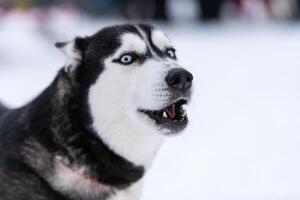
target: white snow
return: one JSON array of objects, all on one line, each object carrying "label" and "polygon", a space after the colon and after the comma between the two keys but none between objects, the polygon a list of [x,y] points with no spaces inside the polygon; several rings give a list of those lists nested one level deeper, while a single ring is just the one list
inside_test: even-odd
[{"label": "white snow", "polygon": [[[176,24],[171,26],[158,25],[168,32],[177,48],[177,53],[182,64],[194,73],[194,98],[190,110],[191,123],[187,130],[179,137],[173,137],[163,146],[146,178],[143,200],[225,200],[293,200],[300,199],[300,58],[300,25],[295,24],[285,25],[266,24],[248,27],[244,24],[207,25],[195,24]],[[14,16],[7,19],[2,19],[0,29],[0,99],[10,106],[20,106],[34,97],[51,82],[57,71],[64,63],[63,55],[53,46],[54,39],[61,40],[64,36],[91,34],[98,28],[110,23],[106,21],[84,23],[83,29],[78,21],[65,24],[69,29],[64,30],[62,26],[55,26],[55,20],[49,24],[50,30],[44,32],[29,19]],[[46,33],[53,33],[53,38]]]}]

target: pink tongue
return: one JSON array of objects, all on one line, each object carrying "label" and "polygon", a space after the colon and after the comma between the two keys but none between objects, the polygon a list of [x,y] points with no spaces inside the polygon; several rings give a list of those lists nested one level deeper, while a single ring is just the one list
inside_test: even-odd
[{"label": "pink tongue", "polygon": [[175,108],[175,104],[174,104],[170,106],[165,109],[166,113],[167,113],[168,117],[172,119],[175,118],[176,114]]}]

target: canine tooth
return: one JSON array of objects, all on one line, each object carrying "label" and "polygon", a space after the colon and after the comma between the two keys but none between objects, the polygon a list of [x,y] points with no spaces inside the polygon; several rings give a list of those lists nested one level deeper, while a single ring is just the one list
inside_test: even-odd
[{"label": "canine tooth", "polygon": [[183,117],[187,116],[187,112],[185,111],[180,115]]},{"label": "canine tooth", "polygon": [[167,114],[164,110],[163,115],[163,117],[168,118]]},{"label": "canine tooth", "polygon": [[187,105],[183,104],[185,105],[182,105],[182,109],[185,110],[187,109]]}]

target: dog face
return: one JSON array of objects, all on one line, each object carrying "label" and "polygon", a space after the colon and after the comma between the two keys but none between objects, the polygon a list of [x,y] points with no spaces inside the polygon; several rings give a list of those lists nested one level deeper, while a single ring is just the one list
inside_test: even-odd
[{"label": "dog face", "polygon": [[163,134],[171,134],[179,132],[186,127],[188,120],[186,113],[182,106],[189,102],[191,94],[191,90],[193,75],[178,65],[175,49],[164,33],[149,26],[145,25],[125,25],[121,26],[110,27],[102,30],[90,37],[84,38],[78,38],[73,42],[65,44],[57,44],[67,54],[66,71],[76,71],[76,80],[88,93],[88,102],[93,121],[100,120],[102,125],[110,126],[114,123],[123,118],[129,118],[137,123],[142,124]]},{"label": "dog face", "polygon": [[[102,30],[90,37],[76,39],[72,42],[64,44],[58,44],[57,46],[63,49],[67,57],[65,70],[73,76],[75,80],[86,95],[85,102],[88,106],[93,128],[100,132],[101,136],[104,140],[113,140],[112,138],[117,137],[121,140],[128,140],[128,134],[121,134],[125,132],[131,132],[131,134],[137,134],[134,132],[151,132],[147,135],[171,135],[182,131],[186,126],[188,122],[188,118],[183,106],[189,102],[191,94],[191,90],[193,75],[179,65],[177,61],[175,49],[164,33],[148,25],[124,25],[106,28]],[[140,136],[145,138],[145,134],[135,135],[137,142]]]}]

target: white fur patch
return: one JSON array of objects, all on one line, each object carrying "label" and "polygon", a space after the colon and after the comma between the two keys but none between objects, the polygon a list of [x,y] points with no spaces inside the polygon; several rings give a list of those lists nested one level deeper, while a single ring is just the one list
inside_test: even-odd
[{"label": "white fur patch", "polygon": [[172,46],[171,42],[163,32],[158,30],[153,30],[151,36],[151,40],[152,38],[153,43],[156,47],[162,51],[163,51],[167,50],[165,49]]},{"label": "white fur patch", "polygon": [[75,169],[67,167],[64,163],[66,162],[61,157],[57,157],[55,161],[55,170],[54,174],[50,178],[50,182],[53,186],[55,188],[59,191],[63,191],[71,196],[75,196],[79,195],[83,198],[97,197],[101,197],[111,192],[111,188],[98,182],[92,178],[84,176],[85,169],[83,166],[79,166],[81,167]]},{"label": "white fur patch", "polygon": [[125,158],[138,165],[148,166],[154,157],[163,140],[163,136],[157,132],[156,128],[153,125],[147,124],[137,111],[138,109],[138,102],[144,101],[141,99],[137,99],[138,93],[141,92],[138,88],[143,82],[135,80],[146,75],[143,73],[135,73],[139,71],[132,66],[128,67],[112,63],[107,63],[106,68],[94,85],[90,88],[89,95],[89,102],[91,113],[93,118],[94,126],[102,140],[114,151]]},{"label": "white fur patch", "polygon": [[122,46],[121,47],[116,54],[116,55],[121,56],[118,54],[122,53],[127,52],[135,52],[139,54],[145,54],[147,50],[147,48],[146,44],[138,35],[131,33],[126,33],[120,37]]}]

